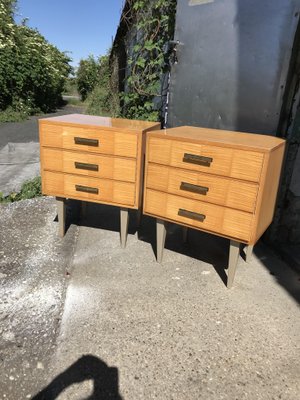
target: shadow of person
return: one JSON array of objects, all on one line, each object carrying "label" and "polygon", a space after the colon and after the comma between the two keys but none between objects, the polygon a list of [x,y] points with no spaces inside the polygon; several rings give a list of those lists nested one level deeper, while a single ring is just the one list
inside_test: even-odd
[{"label": "shadow of person", "polygon": [[32,400],[54,400],[66,389],[72,385],[80,383],[89,380],[93,380],[93,393],[84,400],[122,400],[122,398],[119,394],[118,381],[118,369],[114,367],[108,367],[107,364],[98,358],[92,355],[84,355],[67,369],[56,377],[54,379],[51,383],[32,398]]}]

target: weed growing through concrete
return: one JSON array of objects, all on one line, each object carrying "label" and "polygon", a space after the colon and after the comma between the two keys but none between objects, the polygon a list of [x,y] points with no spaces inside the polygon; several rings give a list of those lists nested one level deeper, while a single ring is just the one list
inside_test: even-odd
[{"label": "weed growing through concrete", "polygon": [[42,196],[41,187],[41,177],[39,176],[31,180],[26,181],[22,186],[20,192],[17,193],[15,192],[10,193],[8,196],[3,196],[3,195],[0,191],[0,203],[9,203],[21,200],[30,199]]}]

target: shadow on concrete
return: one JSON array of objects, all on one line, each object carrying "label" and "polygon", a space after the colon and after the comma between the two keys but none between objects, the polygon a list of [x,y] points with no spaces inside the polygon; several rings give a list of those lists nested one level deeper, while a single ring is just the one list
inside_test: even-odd
[{"label": "shadow on concrete", "polygon": [[[83,226],[112,231],[116,232],[120,232],[120,208],[118,207],[89,202],[85,202],[85,208],[82,207],[82,202],[80,201],[68,199],[67,202],[66,227],[66,233],[72,224],[79,226]],[[129,219],[128,234],[135,234],[137,231],[137,211],[133,210],[129,210]],[[58,217],[56,216],[54,221],[58,222]]]},{"label": "shadow on concrete", "polygon": [[118,369],[114,367],[108,367],[107,364],[100,359],[92,355],[84,355],[67,369],[56,377],[54,379],[51,383],[31,399],[34,400],[54,400],[66,389],[74,384],[82,383],[87,380],[93,380],[93,393],[84,400],[104,400],[108,399],[115,400],[123,400],[119,393]]},{"label": "shadow on concrete", "polygon": [[[181,226],[167,222],[167,234],[164,248],[203,262],[212,265],[225,285],[227,285],[227,275],[229,248],[229,240],[218,236],[192,229],[188,229],[188,241],[184,244],[183,237],[183,230]],[[94,203],[86,203],[86,211],[83,216],[82,211],[81,202],[74,200],[67,200],[67,208],[66,231],[72,224],[117,232],[120,232],[120,209],[117,207]],[[260,261],[269,271],[271,275],[275,276],[279,284],[300,304],[300,276],[290,266],[280,259],[279,255],[273,253],[271,249],[261,241],[254,247],[254,253]],[[138,239],[150,244],[155,256],[157,255],[156,242],[156,219],[143,215],[140,226],[138,226],[137,219],[137,211],[133,210],[129,210],[129,221],[128,234],[131,235],[138,233]],[[241,245],[241,257],[245,260],[243,245]]]},{"label": "shadow on concrete", "polygon": [[[192,229],[188,229],[188,239],[185,244],[183,240],[183,230],[181,226],[170,223],[166,223],[167,231],[165,249],[167,249],[179,253],[198,260],[212,265],[225,285],[227,284],[227,276],[226,271],[228,263],[229,240],[199,231]],[[154,254],[157,255],[156,240],[156,220],[151,217],[143,216],[142,222],[138,232],[138,239],[150,243],[152,247]]]},{"label": "shadow on concrete", "polygon": [[269,272],[275,278],[277,283],[285,289],[293,299],[300,303],[300,274],[296,271],[291,268],[286,262],[282,260],[278,254],[273,252],[271,248],[261,242],[259,242],[254,248],[254,253],[260,261]]}]

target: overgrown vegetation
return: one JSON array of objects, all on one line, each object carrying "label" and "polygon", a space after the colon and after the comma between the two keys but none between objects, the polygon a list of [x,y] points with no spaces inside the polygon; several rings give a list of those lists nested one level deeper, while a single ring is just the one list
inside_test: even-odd
[{"label": "overgrown vegetation", "polygon": [[[139,119],[157,121],[161,119],[162,109],[162,79],[169,70],[170,64],[166,48],[169,41],[173,39],[176,7],[177,0],[128,0],[124,10],[121,23],[128,26],[129,34],[126,38],[122,37],[121,40],[126,42],[127,60],[125,79],[120,85],[114,82],[113,65],[111,65],[111,52],[97,60],[91,56],[85,60],[81,60],[77,74],[77,88],[87,106],[86,112],[90,114],[118,116],[133,119]],[[120,86],[124,86],[124,91],[119,92]],[[114,52],[114,48],[110,51]]]},{"label": "overgrown vegetation", "polygon": [[107,55],[101,56],[97,59],[90,55],[86,60],[81,60],[79,66],[77,73],[77,89],[81,96],[82,101],[85,101],[86,109],[86,113],[94,115],[104,115],[117,116],[119,111],[119,102],[114,101],[110,85],[111,75],[109,61],[109,50]]},{"label": "overgrown vegetation", "polygon": [[124,102],[124,107],[123,114],[128,118],[142,119],[155,121],[159,121],[162,105],[161,82],[163,75],[169,70],[169,63],[166,52],[166,44],[173,38],[176,7],[177,0],[129,0],[129,10],[127,14],[123,15],[124,20],[136,27],[135,42],[128,57],[129,72],[126,81],[124,94],[122,92],[122,98]]},{"label": "overgrown vegetation", "polygon": [[0,191],[0,203],[9,203],[21,200],[27,199],[31,199],[33,198],[42,196],[41,187],[41,177],[37,177],[33,179],[25,182],[22,186],[20,192],[16,193],[15,191],[7,196],[3,196],[3,195]]},{"label": "overgrown vegetation", "polygon": [[26,21],[19,25],[15,23],[14,16],[16,5],[16,0],[0,0],[0,111],[5,111],[2,117],[2,122],[6,117],[8,120],[18,117],[23,118],[30,114],[38,112],[48,112],[53,110],[60,104],[62,99],[61,95],[64,89],[65,81],[71,70],[69,63],[70,59],[66,54],[59,51],[56,47],[52,45],[36,30],[26,26]]}]

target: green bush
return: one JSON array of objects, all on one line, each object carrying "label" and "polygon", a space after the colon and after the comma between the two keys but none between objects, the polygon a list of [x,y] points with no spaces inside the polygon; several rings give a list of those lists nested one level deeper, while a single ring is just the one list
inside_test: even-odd
[{"label": "green bush", "polygon": [[97,60],[95,60],[93,56],[90,56],[86,59],[81,59],[79,65],[77,72],[77,89],[81,97],[82,101],[85,101],[89,93],[91,93],[95,87],[97,83],[98,79],[99,66]]},{"label": "green bush", "polygon": [[12,0],[0,0],[0,110],[4,110],[10,107],[15,111],[27,114],[33,113],[40,110],[44,112],[52,111],[60,104],[62,99],[61,95],[64,89],[65,81],[71,70],[69,63],[70,59],[66,54],[61,52],[54,46],[49,43],[37,30],[29,28],[25,24],[17,25],[14,21],[13,15],[16,2]]},{"label": "green bush", "polygon": [[28,112],[24,111],[18,111],[14,110],[10,105],[5,111],[0,111],[0,123],[7,122],[18,122],[26,120],[28,117]]}]

